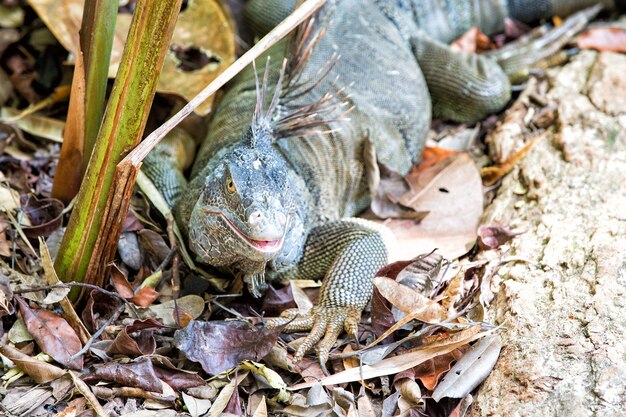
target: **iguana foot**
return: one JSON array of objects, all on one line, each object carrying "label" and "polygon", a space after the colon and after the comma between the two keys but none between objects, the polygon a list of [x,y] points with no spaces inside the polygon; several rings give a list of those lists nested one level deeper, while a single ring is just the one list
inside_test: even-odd
[{"label": "iguana foot", "polygon": [[309,311],[303,312],[297,309],[289,309],[282,313],[280,318],[273,319],[268,322],[268,327],[272,328],[285,325],[284,332],[311,331],[297,350],[294,359],[298,363],[310,349],[317,344],[320,363],[323,364],[328,360],[330,352],[342,331],[345,330],[349,336],[356,338],[362,309],[355,307],[338,307],[316,306]]}]

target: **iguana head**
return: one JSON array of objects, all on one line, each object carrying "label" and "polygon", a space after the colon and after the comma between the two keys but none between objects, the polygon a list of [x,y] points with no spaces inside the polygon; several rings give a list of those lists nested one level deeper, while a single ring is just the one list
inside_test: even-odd
[{"label": "iguana head", "polygon": [[204,190],[192,213],[189,232],[192,249],[201,257],[203,261],[215,266],[234,266],[246,275],[264,273],[265,264],[279,254],[283,248],[287,231],[294,219],[293,213],[295,205],[289,189],[289,169],[285,161],[272,146],[270,138],[259,137],[258,135],[271,135],[270,130],[256,131],[251,129],[241,143],[227,152],[206,179]]}]

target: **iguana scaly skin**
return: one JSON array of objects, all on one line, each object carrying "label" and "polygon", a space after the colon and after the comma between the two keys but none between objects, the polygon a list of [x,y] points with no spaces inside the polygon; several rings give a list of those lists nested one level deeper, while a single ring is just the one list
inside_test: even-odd
[{"label": "iguana scaly skin", "polygon": [[[355,336],[361,312],[371,298],[373,274],[387,261],[388,249],[384,231],[365,221],[349,219],[367,207],[377,183],[376,161],[403,175],[419,159],[432,115],[470,123],[502,109],[510,99],[510,84],[504,70],[488,57],[451,52],[445,44],[475,25],[488,34],[502,31],[505,16],[529,23],[539,18],[571,13],[596,1],[448,0],[331,0],[318,15],[318,25],[326,30],[313,48],[292,49],[288,40],[272,48],[259,62],[271,57],[264,83],[255,82],[256,69],[248,68],[234,80],[218,106],[193,167],[188,185],[181,174],[185,164],[175,155],[187,145],[170,148],[163,145],[147,158],[144,169],[175,208],[176,217],[199,261],[242,275],[252,294],[259,296],[269,275],[323,280],[319,304],[306,314],[290,311],[271,325],[288,323],[285,330],[312,330],[296,353],[296,361],[319,341],[319,357],[324,363],[341,330]],[[252,0],[247,8],[252,28],[261,34],[269,30],[293,7],[295,0]],[[333,100],[351,105],[350,122],[336,120],[341,109],[331,105]],[[324,96],[346,85],[349,97],[343,100]],[[279,81],[282,62],[287,57],[287,76]],[[320,68],[329,68],[328,76],[320,77]],[[310,88],[298,84],[311,79]],[[178,131],[185,144],[191,140]],[[614,7],[613,1],[604,1],[606,7]],[[340,55],[334,66],[326,65]]]}]

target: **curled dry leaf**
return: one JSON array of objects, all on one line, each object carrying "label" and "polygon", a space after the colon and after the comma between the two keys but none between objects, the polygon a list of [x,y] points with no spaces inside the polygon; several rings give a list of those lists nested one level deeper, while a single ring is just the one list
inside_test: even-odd
[{"label": "curled dry leaf", "polygon": [[8,345],[0,344],[0,353],[8,358],[25,373],[31,377],[36,383],[41,384],[47,383],[57,379],[66,374],[66,371],[56,366],[34,358],[21,352],[17,349]]},{"label": "curled dry leaf", "polygon": [[[156,342],[152,330],[167,327],[154,319],[148,319],[144,320],[136,320],[130,325],[124,327],[118,334],[107,350],[107,354],[111,355],[118,354],[122,354],[132,356],[150,355],[154,353],[156,349]],[[139,333],[135,336],[131,338],[130,334]]]},{"label": "curled dry leaf", "polygon": [[62,225],[64,205],[61,201],[53,198],[38,199],[33,195],[26,197],[22,197],[22,209],[28,217],[30,221],[29,225],[21,227],[27,237],[35,241],[40,237],[46,237],[50,235]]},{"label": "curled dry leaf", "polygon": [[443,397],[456,398],[462,398],[470,392],[487,377],[493,368],[499,356],[501,348],[501,339],[499,335],[491,335],[476,343],[452,368],[433,392],[432,397],[435,401],[439,402]]},{"label": "curled dry leaf", "polygon": [[264,328],[257,330],[245,323],[239,322],[228,322],[212,321],[208,322],[192,321],[188,326],[175,332],[175,345],[189,359],[200,363],[203,369],[208,373],[214,375],[235,367],[245,360],[259,361],[271,350],[279,335],[280,329],[271,329]]},{"label": "curled dry leaf", "polygon": [[482,250],[495,249],[508,241],[525,232],[515,231],[511,231],[508,227],[493,225],[481,225],[478,230],[478,243]]},{"label": "curled dry leaf", "polygon": [[240,369],[250,371],[256,377],[261,377],[260,380],[266,385],[274,389],[280,392],[271,400],[283,402],[288,402],[290,398],[290,394],[287,390],[287,386],[286,384],[277,372],[260,363],[247,360],[241,363]]},{"label": "curled dry leaf", "polygon": [[158,292],[148,286],[142,286],[136,293],[135,291],[124,273],[114,264],[111,269],[111,281],[117,292],[123,297],[140,307],[148,307],[160,297]]},{"label": "curled dry leaf", "polygon": [[37,343],[41,350],[51,356],[59,363],[72,369],[81,370],[83,366],[83,357],[81,356],[71,359],[73,355],[79,352],[82,347],[81,343],[76,333],[64,318],[50,311],[41,309],[34,310],[29,307],[27,302],[20,297],[14,297],[19,304],[21,314],[29,332]]},{"label": "curled dry leaf", "polygon": [[140,388],[148,391],[157,392],[162,392],[162,384],[157,375],[151,361],[147,359],[142,358],[132,362],[124,364],[112,361],[101,365],[96,365],[92,373],[86,378],[86,382],[100,382],[101,380],[114,382],[123,386]]},{"label": "curled dry leaf", "polygon": [[277,289],[270,285],[263,299],[262,310],[266,316],[271,317],[278,316],[285,310],[291,308],[295,308],[296,306],[292,292],[291,285],[288,285],[281,288]]}]

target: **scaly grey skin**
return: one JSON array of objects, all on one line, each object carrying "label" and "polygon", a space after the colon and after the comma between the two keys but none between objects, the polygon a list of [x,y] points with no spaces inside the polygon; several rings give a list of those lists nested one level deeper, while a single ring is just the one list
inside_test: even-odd
[{"label": "scaly grey skin", "polygon": [[[194,164],[189,185],[181,179],[180,164],[159,150],[146,160],[147,172],[175,208],[176,217],[199,260],[242,276],[253,295],[259,296],[265,287],[266,275],[323,280],[319,304],[305,316],[291,310],[270,325],[287,324],[286,330],[312,330],[294,357],[298,360],[319,341],[319,360],[324,362],[342,329],[355,336],[362,309],[368,304],[372,289],[371,277],[386,263],[388,250],[384,231],[367,222],[348,220],[369,205],[377,173],[373,159],[404,175],[419,158],[432,115],[470,123],[502,109],[510,99],[510,83],[501,68],[489,58],[452,52],[444,44],[476,25],[488,34],[502,30],[505,15],[527,22],[587,6],[595,1],[449,0],[331,0],[318,17],[326,31],[307,58],[293,53],[288,41],[280,42],[259,61],[272,57],[260,90],[256,70],[249,67],[234,80],[217,109]],[[248,11],[252,28],[262,33],[283,18],[296,0],[251,0]],[[325,93],[334,91],[340,86],[349,86],[349,97],[324,112]],[[349,122],[335,120],[343,101],[353,107]],[[341,57],[321,80],[319,72],[338,53]],[[281,80],[281,64],[285,56],[288,60],[287,78]],[[314,80],[313,89],[297,85],[302,81]],[[305,111],[311,103],[317,103],[317,113]],[[277,85],[271,101],[267,87]]]}]

